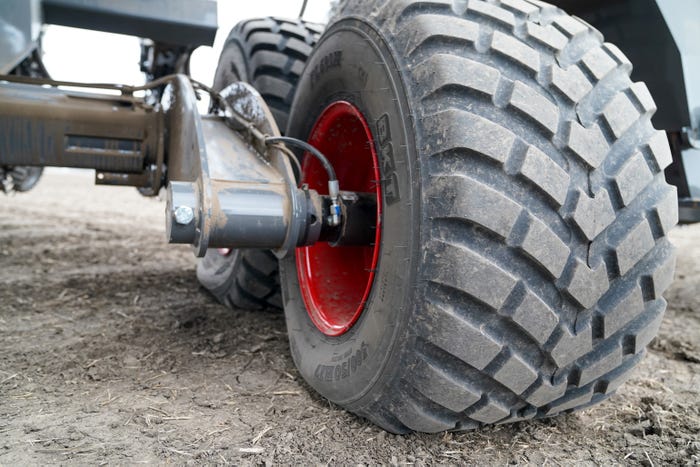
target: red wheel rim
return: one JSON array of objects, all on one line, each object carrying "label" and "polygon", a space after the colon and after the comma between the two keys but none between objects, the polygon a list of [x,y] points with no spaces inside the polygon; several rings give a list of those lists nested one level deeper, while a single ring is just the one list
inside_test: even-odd
[{"label": "red wheel rim", "polygon": [[[360,317],[370,294],[378,261],[381,236],[381,191],[379,166],[371,132],[361,112],[353,105],[344,101],[338,101],[328,106],[318,118],[310,134],[309,142],[327,156],[335,169],[341,190],[358,192],[377,193],[376,230],[374,244],[369,246],[345,246],[335,247],[320,242],[312,246],[297,248],[296,259],[297,271],[303,299],[311,320],[321,332],[329,336],[339,336],[348,331]],[[302,181],[323,195],[328,193],[328,176],[320,163],[314,157],[304,157]]]}]

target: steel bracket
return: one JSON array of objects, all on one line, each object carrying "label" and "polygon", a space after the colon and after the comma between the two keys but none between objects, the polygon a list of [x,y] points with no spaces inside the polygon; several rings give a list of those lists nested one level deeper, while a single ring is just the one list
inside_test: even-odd
[{"label": "steel bracket", "polygon": [[[167,238],[172,243],[191,243],[197,256],[204,256],[208,248],[260,248],[273,249],[280,258],[297,246],[315,242],[320,232],[320,214],[315,212],[314,193],[297,188],[291,163],[281,149],[272,146],[264,148],[256,147],[252,139],[245,140],[245,132],[232,130],[223,116],[200,116],[196,108],[196,98],[190,81],[184,76],[178,76],[166,90],[165,99],[166,120],[169,130],[169,139],[166,146],[169,165],[169,178],[166,214]],[[258,116],[255,120],[257,130],[272,136],[280,135],[271,114],[258,92],[247,84],[236,83],[221,94],[234,96],[248,113]]]}]

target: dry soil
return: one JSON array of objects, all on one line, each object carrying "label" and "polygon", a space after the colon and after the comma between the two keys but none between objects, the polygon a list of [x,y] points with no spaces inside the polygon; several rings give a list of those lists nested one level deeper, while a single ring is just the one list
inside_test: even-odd
[{"label": "dry soil", "polygon": [[280,314],[225,309],[199,287],[195,277],[195,259],[188,248],[165,245],[163,219],[164,202],[142,198],[133,188],[93,187],[91,172],[49,171],[36,190],[12,197],[0,196],[0,465],[63,463],[100,464],[169,463],[264,464],[510,464],[700,464],[700,227],[679,227],[671,235],[680,252],[675,282],[668,293],[669,307],[661,331],[635,375],[608,402],[580,413],[456,434],[393,436],[335,406],[313,392],[298,376],[288,350],[284,321]]}]

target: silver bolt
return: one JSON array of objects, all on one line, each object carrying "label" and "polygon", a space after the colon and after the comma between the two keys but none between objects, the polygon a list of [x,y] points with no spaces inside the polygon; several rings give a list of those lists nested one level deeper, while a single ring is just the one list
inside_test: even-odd
[{"label": "silver bolt", "polygon": [[175,219],[178,224],[183,225],[187,225],[191,223],[194,219],[194,212],[192,208],[188,206],[178,206],[174,212]]}]

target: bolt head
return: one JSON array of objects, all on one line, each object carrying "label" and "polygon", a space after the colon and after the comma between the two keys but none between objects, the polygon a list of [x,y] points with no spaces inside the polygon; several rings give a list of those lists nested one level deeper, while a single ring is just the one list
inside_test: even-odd
[{"label": "bolt head", "polygon": [[188,206],[179,206],[174,210],[174,215],[176,223],[180,225],[187,225],[191,223],[194,219],[194,212],[192,208]]}]

